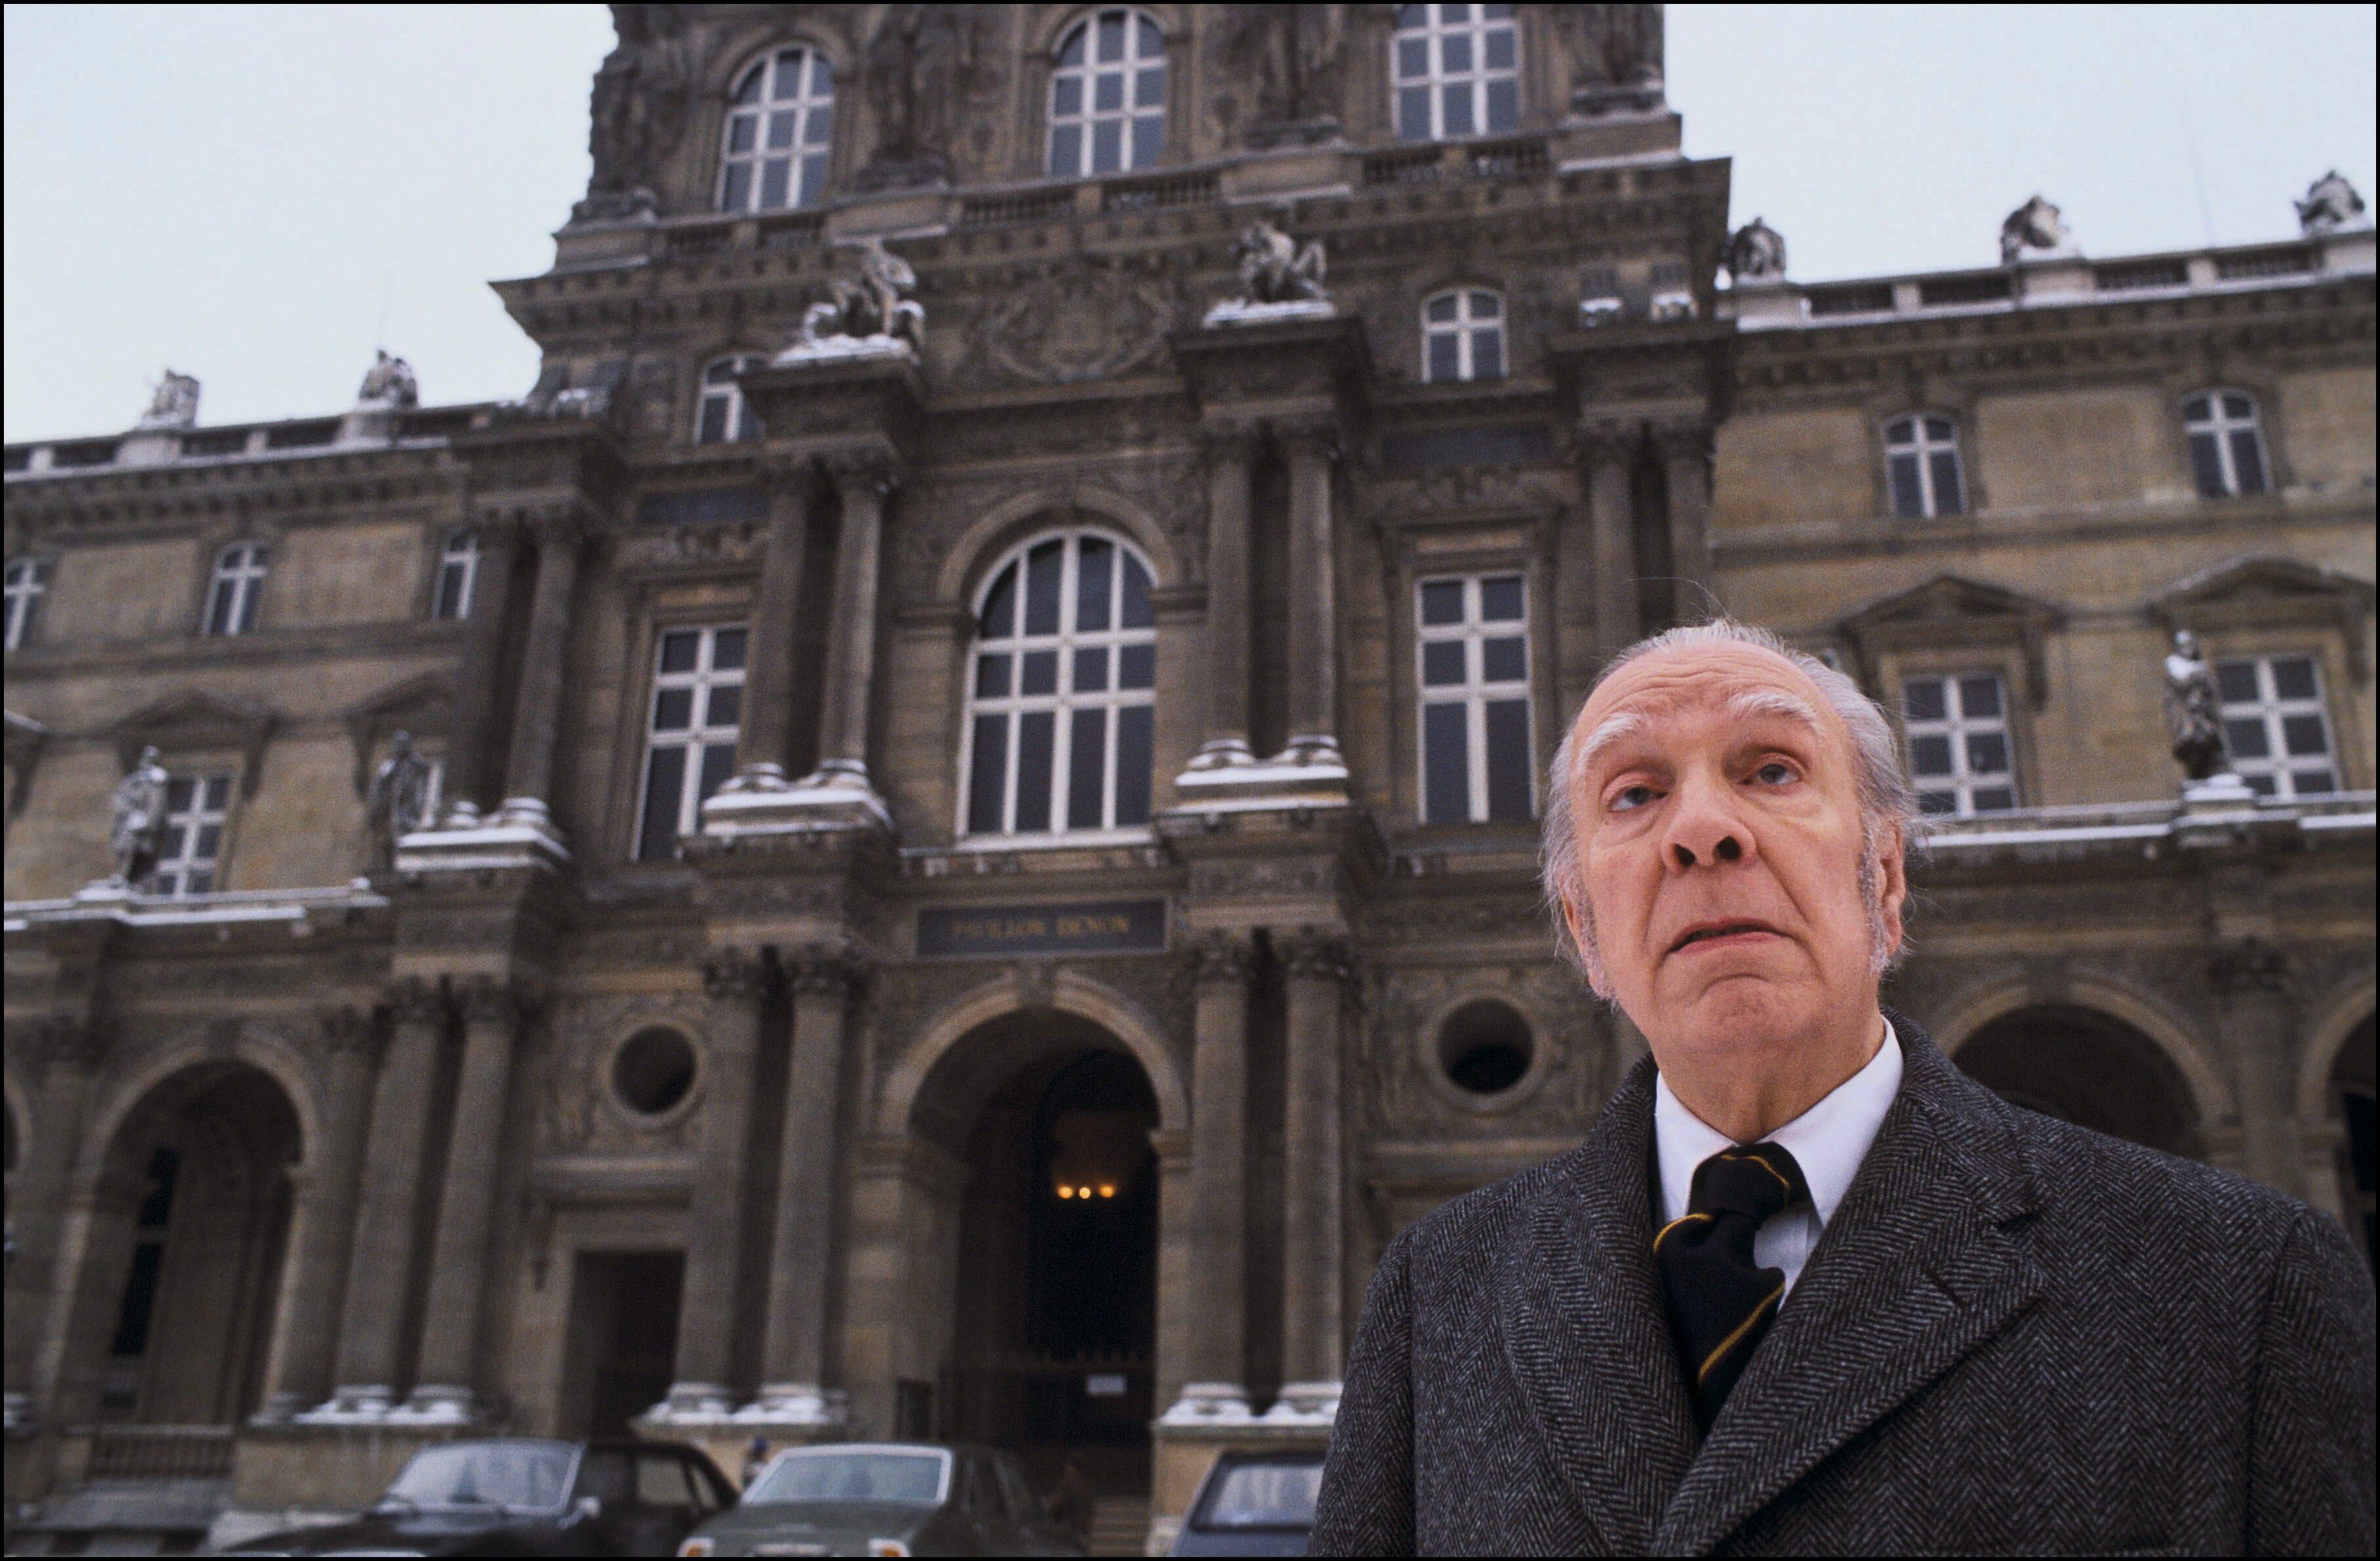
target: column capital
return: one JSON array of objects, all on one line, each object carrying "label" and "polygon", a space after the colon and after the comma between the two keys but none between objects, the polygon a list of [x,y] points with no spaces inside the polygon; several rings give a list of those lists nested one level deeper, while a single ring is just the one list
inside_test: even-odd
[{"label": "column capital", "polygon": [[869,490],[880,497],[888,495],[899,486],[898,465],[892,452],[873,445],[828,452],[819,461],[840,492],[848,495],[857,490]]},{"label": "column capital", "polygon": [[1191,440],[1200,461],[1210,468],[1219,464],[1232,462],[1252,464],[1261,440],[1260,430],[1249,426],[1203,423],[1193,427]]},{"label": "column capital", "polygon": [[1351,949],[1343,937],[1327,928],[1300,927],[1281,941],[1288,969],[1293,977],[1324,978],[1342,983],[1351,982],[1354,973]]},{"label": "column capital", "polygon": [[1711,456],[1713,431],[1708,425],[1700,421],[1658,424],[1651,429],[1651,437],[1661,458],[1665,463],[1689,459],[1707,460]]},{"label": "column capital", "polygon": [[703,959],[702,971],[705,992],[714,1000],[750,1003],[759,1000],[770,988],[770,972],[764,952],[757,949],[728,946],[711,950]]},{"label": "column capital", "polygon": [[1251,938],[1245,934],[1214,927],[1202,933],[1188,951],[1195,979],[1199,985],[1219,984],[1245,986],[1253,975],[1254,951]]},{"label": "column capital", "polygon": [[856,950],[841,943],[821,942],[804,945],[788,960],[788,982],[796,996],[822,997],[846,1002],[854,998],[864,985],[868,973],[868,962]]},{"label": "column capital", "polygon": [[597,534],[593,519],[583,507],[574,502],[540,512],[524,514],[521,518],[522,526],[535,538],[540,548],[558,549],[575,551],[585,546]]},{"label": "column capital", "polygon": [[447,999],[439,983],[433,978],[416,975],[395,979],[387,987],[387,999],[398,1023],[436,1023],[442,1021],[448,1009]]},{"label": "column capital", "polygon": [[1575,446],[1583,458],[1592,464],[1625,463],[1633,459],[1642,442],[1642,430],[1636,423],[1621,419],[1598,418],[1583,420],[1575,431]]},{"label": "column capital", "polygon": [[1269,425],[1274,438],[1289,454],[1318,456],[1325,461],[1336,462],[1343,453],[1337,420],[1327,417],[1305,417],[1277,419]]},{"label": "column capital", "polygon": [[319,1016],[324,1051],[333,1056],[361,1054],[370,1062],[375,1039],[370,1013],[361,1008],[343,1006],[322,1011]]},{"label": "column capital", "polygon": [[2252,936],[2218,945],[2208,957],[2209,981],[2220,996],[2232,997],[2257,991],[2289,992],[2291,983],[2290,961],[2284,950],[2257,937]]},{"label": "column capital", "polygon": [[525,1025],[532,1019],[539,1006],[534,993],[521,982],[482,974],[456,982],[455,989],[455,1003],[467,1024],[505,1023],[516,1026]]}]

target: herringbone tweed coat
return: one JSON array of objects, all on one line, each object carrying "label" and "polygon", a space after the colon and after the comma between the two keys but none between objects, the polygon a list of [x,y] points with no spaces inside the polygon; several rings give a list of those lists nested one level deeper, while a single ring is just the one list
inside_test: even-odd
[{"label": "herringbone tweed coat", "polygon": [[1394,1240],[1376,1271],[1351,1356],[1310,1555],[1717,1553],[2371,1554],[2374,1542],[2374,1311],[2371,1274],[2336,1221],[2249,1180],[2011,1107],[1957,1071],[1912,1023],[1893,1016],[1905,1053],[1904,1081],[1857,1178],[1705,1443],[1697,1440],[1650,1255],[1653,1066],[1640,1062],[1576,1151],[1449,1204]]}]

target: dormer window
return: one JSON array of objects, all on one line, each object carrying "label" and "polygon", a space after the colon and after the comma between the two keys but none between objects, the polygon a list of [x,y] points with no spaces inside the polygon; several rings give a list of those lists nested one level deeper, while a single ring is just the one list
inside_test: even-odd
[{"label": "dormer window", "polygon": [[1518,123],[1518,31],[1512,5],[1465,4],[1401,6],[1391,49],[1396,131],[1401,139],[1421,141],[1510,132]]},{"label": "dormer window", "polygon": [[833,108],[833,75],[831,64],[814,49],[796,46],[783,49],[747,69],[735,91],[724,127],[718,209],[727,212],[766,212],[816,203],[825,189]]},{"label": "dormer window", "polygon": [[1111,8],[1084,20],[1065,33],[1053,62],[1050,103],[1047,170],[1053,178],[1081,178],[1148,168],[1159,162],[1163,151],[1166,84],[1165,38],[1155,22],[1137,12]]}]

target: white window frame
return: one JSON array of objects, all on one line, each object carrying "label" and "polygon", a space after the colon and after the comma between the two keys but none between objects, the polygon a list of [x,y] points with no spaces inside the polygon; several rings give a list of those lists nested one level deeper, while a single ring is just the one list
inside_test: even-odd
[{"label": "white window frame", "polygon": [[[2191,454],[2193,487],[2197,486],[2196,442],[2203,437],[2213,442],[2220,480],[2220,492],[2201,494],[2204,499],[2258,496],[2275,490],[2269,448],[2262,431],[2260,408],[2255,396],[2239,389],[2213,388],[2193,393],[2184,401],[2184,430]],[[2243,490],[2234,441],[2241,434],[2247,435],[2255,453],[2261,486],[2252,490]],[[2246,402],[2248,409],[2244,417],[2232,413],[2226,401],[2231,397]],[[2203,404],[2204,416],[2192,411]]]},{"label": "white window frame", "polygon": [[[662,748],[684,749],[674,839],[681,839],[699,829],[703,763],[708,749],[723,744],[730,749],[729,776],[734,772],[735,753],[739,744],[743,696],[751,651],[748,625],[741,622],[711,624],[675,624],[662,628],[655,637],[652,657],[653,675],[647,703],[647,737],[639,755],[636,829],[631,844],[632,860],[662,860],[644,853],[654,754]],[[663,731],[657,724],[665,694],[679,691],[689,693],[689,724]],[[695,665],[682,672],[662,671],[671,637],[683,635],[697,635]],[[742,635],[743,655],[737,667],[723,669],[715,666],[721,635],[733,633]],[[711,720],[714,692],[732,687],[738,691],[735,723]]]},{"label": "white window frame", "polygon": [[[824,198],[831,160],[835,93],[832,61],[809,44],[794,43],[774,49],[738,76],[722,127],[715,210],[741,214],[800,209]],[[772,162],[786,168],[785,200],[765,201],[766,166]],[[794,91],[789,96],[779,92],[784,60],[799,55]],[[770,131],[782,124],[788,139],[773,146]],[[735,189],[740,170],[743,188]],[[739,132],[747,142],[738,150]]]},{"label": "white window frame", "polygon": [[[445,621],[466,621],[471,616],[477,575],[481,557],[478,530],[467,526],[454,527],[446,533],[442,548],[432,605],[434,618]],[[449,583],[454,586],[450,603]]]},{"label": "white window frame", "polygon": [[[1986,667],[1907,674],[1902,677],[1901,706],[1910,783],[1914,793],[1949,793],[1955,801],[1951,810],[1930,815],[1938,817],[1965,817],[2012,810],[2023,805],[2010,713],[2009,679],[1998,669]],[[2008,765],[2005,770],[1976,772],[1970,768],[1968,753],[1971,737],[1998,735]],[[1914,745],[1921,737],[1942,737],[1949,747],[1951,768],[1948,774],[1917,772]],[[1910,715],[1910,687],[1921,682],[1942,684],[1944,714],[1939,718],[1920,720]],[[1979,715],[1967,711],[1966,682],[1988,677],[1998,687],[1998,714]],[[1979,809],[1974,797],[1979,790],[2006,789],[2010,798],[2009,808]]]},{"label": "white window frame", "polygon": [[255,631],[263,584],[269,572],[270,550],[263,542],[239,542],[223,548],[215,559],[207,602],[202,633],[211,637],[232,637]]},{"label": "white window frame", "polygon": [[[756,354],[731,354],[705,363],[698,378],[692,442],[698,444],[733,443],[759,439],[762,431],[758,419],[748,405],[735,376],[760,360]],[[715,403],[722,407],[722,437],[708,436],[709,413]]]},{"label": "white window frame", "polygon": [[[1958,418],[1944,411],[1912,413],[1888,421],[1881,432],[1886,459],[1887,497],[1895,519],[1932,519],[1961,515],[1971,509],[1970,485],[1964,470]],[[1897,458],[1914,460],[1921,500],[1920,514],[1906,516],[1900,513],[1898,484],[1893,480],[1892,466]],[[1936,477],[1934,457],[1946,453],[1950,458],[1959,488],[1957,508],[1945,509]],[[1949,429],[1947,438],[1935,436],[1928,424],[1940,421]],[[1906,441],[1895,438],[1905,430]]]},{"label": "white window frame", "polygon": [[[1488,571],[1467,575],[1426,576],[1415,580],[1413,598],[1416,640],[1414,662],[1417,708],[1415,746],[1416,817],[1427,825],[1460,822],[1429,817],[1427,712],[1436,706],[1459,705],[1465,709],[1466,811],[1468,823],[1521,821],[1491,819],[1488,786],[1487,714],[1489,704],[1518,700],[1522,706],[1529,751],[1523,758],[1529,792],[1528,818],[1538,813],[1531,671],[1534,666],[1527,575],[1520,571]],[[1425,596],[1429,586],[1460,583],[1464,593],[1462,621],[1436,625],[1425,622]],[[1450,643],[1462,645],[1465,674],[1461,684],[1429,684],[1425,678],[1430,646]],[[1486,642],[1518,638],[1524,657],[1518,679],[1489,679],[1485,672]],[[1518,587],[1522,610],[1519,619],[1487,620],[1483,615],[1486,584],[1510,580]]]},{"label": "white window frame", "polygon": [[48,559],[29,555],[10,561],[6,566],[5,592],[6,609],[5,649],[12,653],[20,648],[30,638],[42,603],[49,586],[52,569]]},{"label": "white window frame", "polygon": [[[1123,561],[1130,560],[1143,571],[1153,593],[1158,576],[1143,553],[1119,534],[1094,526],[1039,532],[1008,551],[986,575],[973,609],[978,634],[966,662],[966,699],[960,743],[956,835],[964,841],[1009,844],[1057,841],[1143,841],[1151,838],[1152,823],[1116,825],[1121,711],[1144,708],[1151,710],[1151,801],[1153,813],[1155,672],[1148,688],[1122,689],[1121,660],[1124,647],[1157,645],[1156,624],[1123,628]],[[1050,829],[1022,833],[1015,829],[1024,714],[1053,711],[1050,781]],[[1079,825],[1070,817],[1075,711],[1103,709],[1103,780],[1099,820]],[[984,832],[972,829],[974,752],[978,716],[1006,715],[999,829]],[[1034,550],[1054,540],[1063,543],[1057,633],[1025,634],[1026,561]],[[1084,541],[1104,542],[1115,551],[1110,593],[1111,629],[1075,629],[1081,550]],[[993,589],[1012,568],[1016,572],[1014,632],[993,638],[980,635],[980,624]],[[1058,675],[1051,694],[1020,695],[1026,654],[1054,651]],[[1075,687],[1076,650],[1106,648],[1108,688],[1078,693]],[[991,655],[1006,656],[1009,695],[979,695],[981,661]]]},{"label": "white window frame", "polygon": [[[1130,7],[1107,6],[1084,17],[1062,33],[1052,54],[1043,164],[1049,177],[1062,179],[1105,178],[1144,170],[1162,161],[1167,97],[1171,88],[1166,33],[1154,18]],[[1123,18],[1123,54],[1120,60],[1098,59],[1099,23],[1111,17]],[[1119,163],[1113,169],[1096,168],[1095,147],[1097,127],[1117,125]],[[1152,122],[1157,126],[1157,153],[1145,161],[1136,151],[1136,126]],[[1097,107],[1097,89],[1102,77],[1119,79],[1119,104],[1110,108]],[[1059,144],[1064,130],[1073,130],[1076,142],[1069,165],[1061,165]],[[1146,72],[1156,71],[1157,95],[1154,103],[1140,101]],[[1076,93],[1077,110],[1062,114],[1059,100],[1070,87]],[[1078,37],[1082,40],[1082,60],[1067,64],[1066,52]],[[1151,34],[1157,53],[1152,57],[1145,52]]]},{"label": "white window frame", "polygon": [[[1464,7],[1465,19],[1446,21],[1444,6],[1402,6],[1390,45],[1390,117],[1399,139],[1415,142],[1506,135],[1519,128],[1521,40],[1512,5],[1470,5]],[[1427,137],[1406,135],[1402,97],[1409,91],[1427,91],[1429,126]],[[1468,131],[1448,131],[1446,107],[1449,88],[1467,91],[1474,128]],[[1490,125],[1491,83],[1511,83],[1512,123],[1497,126]],[[1448,40],[1467,40],[1473,64],[1466,69],[1448,70],[1444,63]],[[1510,36],[1512,62],[1506,67],[1487,64],[1490,35]],[[1421,44],[1425,68],[1416,74],[1406,67],[1409,42]],[[1409,12],[1421,11],[1419,26],[1410,22]]]},{"label": "white window frame", "polygon": [[[2268,781],[2272,790],[2259,793],[2278,799],[2333,796],[2343,789],[2340,758],[2327,705],[2320,658],[2311,652],[2273,652],[2217,658],[2216,666],[2218,686],[2225,669],[2244,664],[2253,667],[2257,692],[2254,700],[2221,699],[2220,708],[2232,768],[2252,785],[2259,780]],[[2291,718],[2319,720],[2323,745],[2321,755],[2289,755],[2286,745],[2286,724]],[[2278,692],[2274,664],[2284,661],[2303,661],[2312,672],[2313,692],[2310,696],[2284,697]],[[2257,721],[2264,727],[2266,753],[2261,757],[2242,757],[2235,751],[2234,722]],[[2330,775],[2329,791],[2300,790],[2298,773],[2318,768]]]},{"label": "white window frame", "polygon": [[163,897],[181,899],[220,891],[224,838],[227,832],[232,775],[225,770],[168,776],[165,824],[160,838],[160,853],[143,892]]},{"label": "white window frame", "polygon": [[[1421,378],[1425,383],[1451,383],[1500,380],[1509,375],[1511,335],[1508,327],[1508,308],[1501,295],[1489,288],[1464,287],[1440,290],[1424,300],[1421,311]],[[1450,378],[1432,375],[1433,343],[1451,337],[1456,347],[1456,372]],[[1496,338],[1497,368],[1492,374],[1482,374],[1478,361],[1481,339],[1492,333]],[[1430,316],[1433,307],[1451,298],[1456,304],[1453,319],[1435,321]],[[1490,312],[1482,312],[1482,300]]]}]

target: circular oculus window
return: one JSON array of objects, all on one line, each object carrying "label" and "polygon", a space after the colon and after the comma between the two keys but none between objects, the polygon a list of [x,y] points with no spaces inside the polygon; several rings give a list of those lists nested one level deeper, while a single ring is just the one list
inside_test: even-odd
[{"label": "circular oculus window", "polygon": [[686,1038],[674,1030],[652,1027],[632,1035],[614,1054],[611,1073],[612,1090],[624,1107],[640,1116],[662,1115],[686,1098],[691,1087],[698,1063],[692,1047]]},{"label": "circular oculus window", "polygon": [[1534,1040],[1527,1021],[1509,1004],[1485,998],[1462,1004],[1440,1025],[1437,1047],[1438,1061],[1447,1079],[1468,1095],[1484,1097],[1500,1095],[1515,1086],[1527,1075],[1534,1059]]}]

